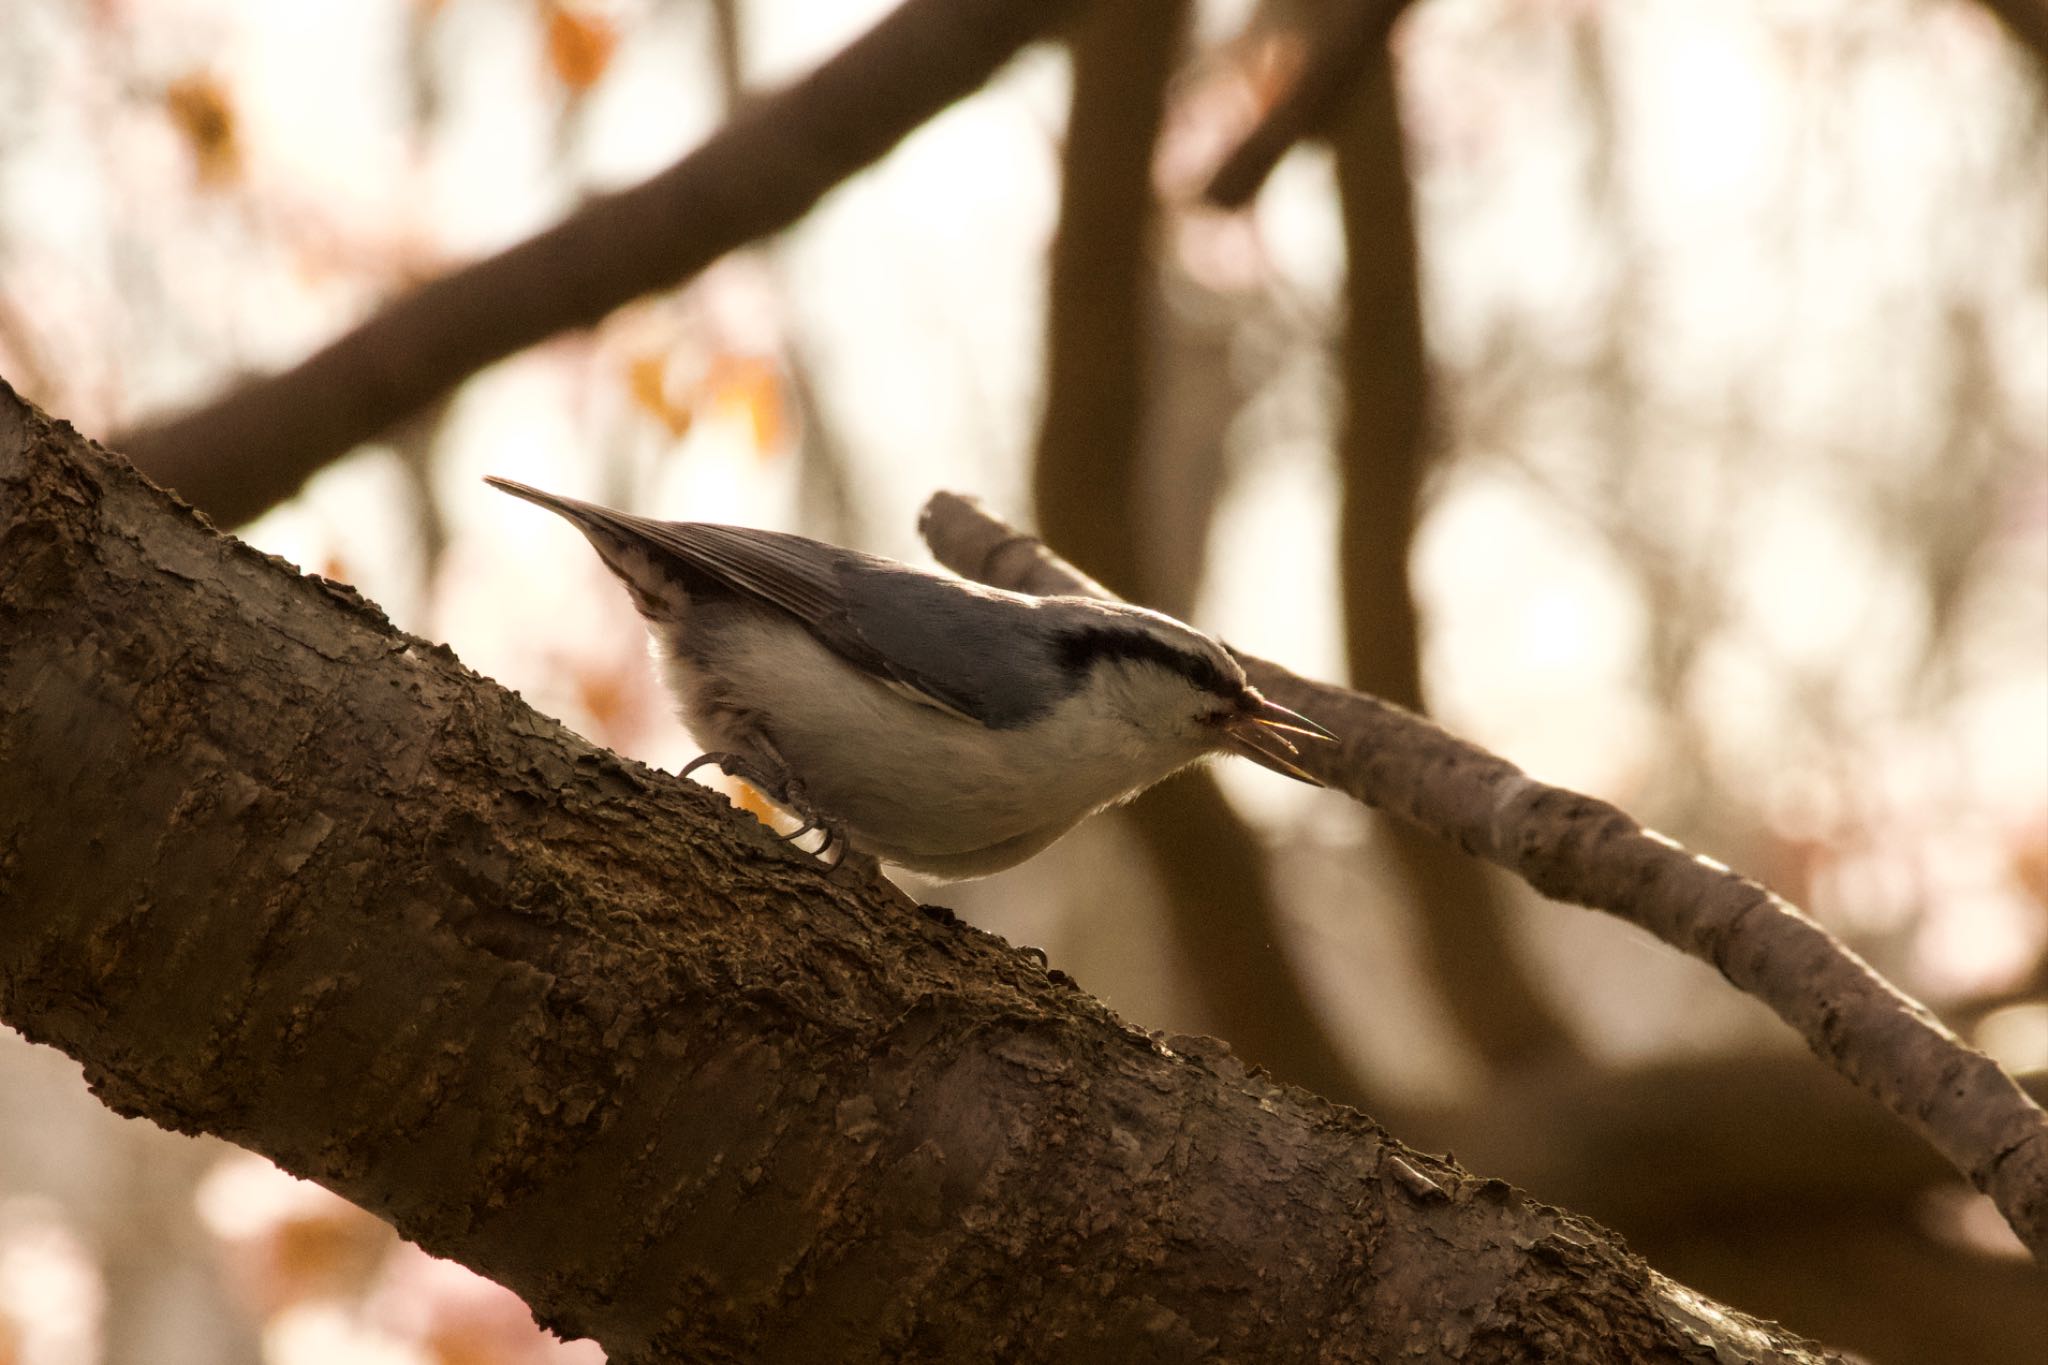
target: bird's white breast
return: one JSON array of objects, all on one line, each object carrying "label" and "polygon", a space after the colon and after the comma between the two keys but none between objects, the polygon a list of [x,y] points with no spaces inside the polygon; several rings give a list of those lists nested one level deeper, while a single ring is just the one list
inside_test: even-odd
[{"label": "bird's white breast", "polygon": [[817,813],[840,826],[856,846],[889,861],[940,876],[976,876],[1008,866],[1048,845],[1085,815],[1133,794],[1201,755],[1186,738],[1149,733],[1100,703],[1093,683],[1056,702],[1044,717],[1013,729],[994,729],[917,701],[849,664],[788,619],[748,611],[713,621],[695,612],[684,643],[661,641],[667,676],[695,733],[708,747],[749,750],[755,724],[787,763]]}]

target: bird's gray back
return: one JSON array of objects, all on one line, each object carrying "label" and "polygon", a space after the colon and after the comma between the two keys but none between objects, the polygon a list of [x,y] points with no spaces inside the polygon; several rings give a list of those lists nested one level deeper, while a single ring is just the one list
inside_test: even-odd
[{"label": "bird's gray back", "polygon": [[[493,486],[556,512],[578,525],[633,593],[644,614],[660,612],[659,598],[641,578],[650,573],[665,577],[688,598],[722,594],[788,615],[836,655],[912,698],[992,728],[1016,727],[1052,708],[1078,684],[1061,662],[1057,633],[1039,599],[995,590],[793,534],[720,524],[656,520],[494,477]],[[645,561],[628,562],[628,549]]]},{"label": "bird's gray back", "polygon": [[855,666],[987,726],[1008,729],[1044,712],[1071,687],[1065,677],[1027,676],[1018,666],[1019,659],[1044,660],[1051,629],[1037,599],[986,588],[893,561],[787,533],[705,523],[662,522],[619,514],[619,523],[651,546],[744,597],[792,616],[823,644]]},{"label": "bird's gray back", "polygon": [[1046,712],[1078,682],[1051,665],[1058,652],[1048,647],[1054,630],[1040,600],[996,590],[860,555],[841,567],[848,623],[863,644],[883,660],[893,677],[994,729],[1020,725]]}]

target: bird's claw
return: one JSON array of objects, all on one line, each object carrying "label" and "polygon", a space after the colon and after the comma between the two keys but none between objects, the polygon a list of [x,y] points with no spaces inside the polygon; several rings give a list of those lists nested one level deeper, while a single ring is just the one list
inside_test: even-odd
[{"label": "bird's claw", "polygon": [[798,816],[801,822],[797,828],[774,837],[791,845],[805,834],[822,831],[825,839],[811,855],[821,859],[837,843],[841,856],[831,864],[835,868],[845,861],[847,850],[843,835],[808,805],[802,784],[786,771],[772,773],[759,761],[748,755],[727,751],[714,751],[702,754],[685,765],[678,776],[687,777],[699,768],[711,766],[750,783],[778,805]]},{"label": "bird's claw", "polygon": [[685,765],[678,775],[687,778],[700,768],[712,766],[731,776],[738,777],[757,787],[780,803],[790,780],[786,774],[779,777],[768,772],[759,762],[744,754],[726,751],[711,751],[702,754]]}]

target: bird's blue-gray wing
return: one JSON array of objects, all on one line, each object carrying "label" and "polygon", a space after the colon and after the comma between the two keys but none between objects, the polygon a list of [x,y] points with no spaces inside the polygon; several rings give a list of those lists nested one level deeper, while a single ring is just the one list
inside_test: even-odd
[{"label": "bird's blue-gray wing", "polygon": [[1052,626],[1039,600],[860,556],[851,556],[842,568],[848,624],[862,642],[885,660],[894,677],[992,728],[1010,728],[1044,713],[1072,687],[1051,644]]},{"label": "bird's blue-gray wing", "polygon": [[1011,664],[1017,649],[1042,630],[1033,601],[786,533],[704,523],[675,523],[615,514],[624,528],[729,588],[789,613],[838,655],[916,700],[997,729],[1019,723],[1044,708],[1043,687],[1034,693]]},{"label": "bird's blue-gray wing", "polygon": [[1044,657],[1048,629],[1035,599],[989,589],[795,535],[725,525],[654,520],[491,476],[491,485],[555,511],[583,528],[603,552],[602,536],[640,545],[683,571],[792,616],[826,647],[908,697],[967,720],[998,728],[1019,724],[1051,704],[1062,680],[1018,667],[1019,658]]}]

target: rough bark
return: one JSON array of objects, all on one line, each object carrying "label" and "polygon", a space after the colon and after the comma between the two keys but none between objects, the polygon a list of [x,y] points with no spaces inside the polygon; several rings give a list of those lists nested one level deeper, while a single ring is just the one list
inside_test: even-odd
[{"label": "rough bark", "polygon": [[[1339,743],[1304,747],[1299,762],[1326,784],[1446,839],[1466,853],[1505,866],[1548,897],[1616,915],[1714,967],[1733,985],[1771,1007],[1822,1059],[1913,1129],[1993,1202],[2037,1260],[2048,1261],[2048,1116],[1995,1061],[1968,1045],[1804,913],[1763,886],[1648,829],[1608,802],[1536,781],[1511,763],[1379,698],[1300,678],[1275,663],[1241,655],[1251,680],[1274,699],[1315,719],[1340,737]],[[969,578],[1035,594],[1106,591],[1027,534],[1020,534],[963,496],[941,493],[927,504],[920,529],[939,560]]]},{"label": "rough bark", "polygon": [[616,1361],[885,1359],[1674,1361],[1822,1359],[1813,1348],[1657,1277],[1598,1228],[1400,1146],[1367,1119],[1242,1069],[1219,1043],[1136,1033],[1057,973],[881,883],[834,880],[708,792],[598,751],[349,593],[213,533],[187,509],[0,387],[0,1015],[78,1057],[106,1103],[170,1127],[227,1135],[389,1217],[408,1236],[514,1287],[555,1330],[598,1338]]},{"label": "rough bark", "polygon": [[187,415],[120,435],[116,442],[142,469],[225,525],[247,521],[284,498],[326,464],[441,396],[477,370],[558,332],[589,325],[641,294],[679,284],[731,249],[791,225],[837,184],[881,157],[928,118],[975,89],[1027,43],[1049,31],[1077,6],[1078,0],[908,0],[869,32],[793,86],[740,110],[717,134],[668,169],[636,187],[596,199],[553,227],[490,258],[420,286],[287,372],[259,379]]},{"label": "rough bark", "polygon": [[[1982,1237],[1957,1237],[1964,1188],[1937,1153],[1904,1126],[1806,1055],[1787,1050],[1721,1052],[1619,1071],[1600,1069],[1503,1076],[1477,1105],[1433,1115],[1375,1115],[1403,1135],[1426,1130],[1470,1167],[1505,1177],[1538,1197],[1593,1216],[1619,1232],[1639,1255],[1700,1291],[1788,1323],[1880,1365],[2010,1365],[2035,1358],[2048,1338],[2048,1281],[2031,1258],[1987,1255]],[[2037,1101],[2048,1096],[2048,1074],[2020,1078]]]}]

